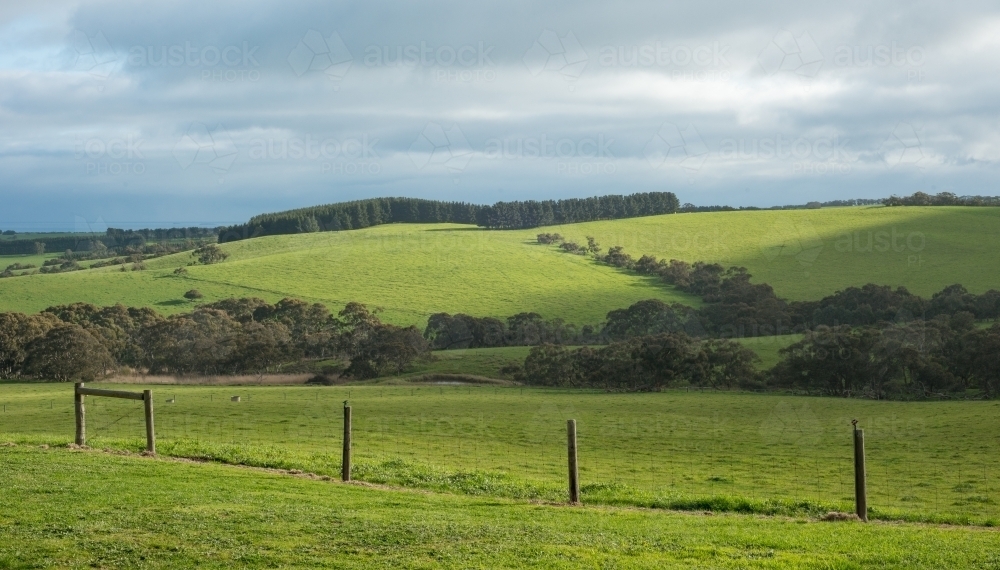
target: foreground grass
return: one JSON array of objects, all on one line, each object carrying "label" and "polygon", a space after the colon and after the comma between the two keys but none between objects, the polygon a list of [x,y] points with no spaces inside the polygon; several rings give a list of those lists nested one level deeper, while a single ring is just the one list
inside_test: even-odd
[{"label": "foreground grass", "polygon": [[[563,495],[565,475],[565,420],[578,420],[584,500],[606,504],[762,512],[813,513],[826,509],[851,510],[853,501],[850,419],[857,418],[866,431],[870,506],[877,518],[1000,525],[1000,439],[1000,402],[881,402],[779,395],[674,391],[650,394],[613,394],[585,391],[415,384],[411,386],[261,387],[153,386],[160,453],[267,467],[295,468],[335,476],[339,471],[343,401],[349,400],[354,410],[354,445],[360,478],[369,481],[472,494],[557,500]],[[0,384],[0,441],[64,444],[73,439],[72,387],[65,384]],[[142,408],[133,401],[88,398],[88,441],[94,446],[142,449]]]},{"label": "foreground grass", "polygon": [[595,222],[517,231],[491,231],[454,224],[397,224],[352,231],[265,237],[222,245],[230,258],[217,265],[189,267],[187,275],[175,276],[173,270],[193,260],[187,252],[148,261],[148,271],[123,273],[114,268],[6,279],[0,289],[0,310],[38,311],[48,306],[78,301],[153,307],[167,314],[188,310],[195,305],[181,298],[184,292],[197,287],[209,302],[226,297],[257,296],[273,302],[287,296],[322,302],[335,309],[352,300],[384,308],[383,318],[395,323],[422,326],[429,314],[443,312],[502,317],[528,310],[581,325],[601,323],[607,312],[649,297],[698,305],[697,299],[664,286],[656,280],[603,266],[581,256],[562,253],[555,247],[535,245],[535,234],[552,230],[584,244],[586,235],[595,236],[604,248],[621,244],[629,254],[746,266],[758,282],[772,283],[778,295],[791,299],[815,300],[845,287],[870,283],[904,286],[927,297],[948,285],[959,282],[975,293],[1000,285],[1000,267],[994,260],[1000,237],[994,230],[1000,219],[1000,208],[937,207],[933,208],[892,208],[858,207],[811,210],[698,213]]},{"label": "foreground grass", "polygon": [[188,464],[140,457],[17,447],[0,449],[0,470],[4,475],[4,499],[0,504],[0,568],[90,567],[307,567],[372,568],[528,567],[763,568],[990,568],[1000,563],[1000,533],[992,530],[900,524],[831,523],[734,515],[702,515],[607,508],[571,507],[362,487],[209,464]]}]

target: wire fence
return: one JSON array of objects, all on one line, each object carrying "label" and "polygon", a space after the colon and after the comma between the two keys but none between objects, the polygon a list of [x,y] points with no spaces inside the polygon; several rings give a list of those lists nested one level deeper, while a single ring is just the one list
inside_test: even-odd
[{"label": "wire fence", "polygon": [[[666,505],[728,498],[760,503],[775,502],[815,510],[853,511],[854,479],[851,428],[846,416],[820,412],[828,404],[850,409],[851,402],[822,399],[653,394],[624,397],[606,394],[457,386],[291,388],[212,388],[154,386],[156,432],[160,453],[183,452],[169,445],[180,442],[239,447],[250,457],[258,448],[268,461],[334,476],[339,473],[344,400],[353,407],[353,446],[358,478],[391,483],[421,485],[431,480],[468,487],[474,475],[537,491],[542,497],[557,499],[567,486],[566,419],[577,419],[580,477],[584,502]],[[897,414],[862,416],[860,427],[866,427],[868,503],[873,512],[892,517],[992,524],[1000,520],[1000,438],[993,403],[976,403],[933,417],[891,403]],[[72,388],[62,387],[69,397],[28,397],[2,402],[0,434],[59,434],[69,441],[73,432]],[[145,439],[142,402],[90,397],[86,398],[88,443],[93,447],[141,446]],[[471,491],[489,493],[494,488],[482,483]]]}]

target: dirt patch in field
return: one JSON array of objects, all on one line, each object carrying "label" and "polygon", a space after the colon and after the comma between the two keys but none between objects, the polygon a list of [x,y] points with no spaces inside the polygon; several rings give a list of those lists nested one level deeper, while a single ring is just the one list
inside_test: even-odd
[{"label": "dirt patch in field", "polygon": [[100,381],[122,384],[173,385],[201,385],[222,386],[245,385],[302,385],[315,376],[314,374],[304,373],[300,374],[238,375],[234,376],[220,375],[210,375],[170,376],[166,375],[128,376],[118,376]]},{"label": "dirt patch in field", "polygon": [[436,373],[434,374],[426,374],[418,376],[406,377],[405,380],[408,383],[415,383],[439,385],[482,385],[505,386],[515,385],[515,383],[507,380],[491,378],[482,376],[467,374],[458,374]]}]

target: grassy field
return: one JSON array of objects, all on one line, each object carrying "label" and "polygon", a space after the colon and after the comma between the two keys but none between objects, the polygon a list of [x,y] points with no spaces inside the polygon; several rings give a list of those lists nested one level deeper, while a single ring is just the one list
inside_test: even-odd
[{"label": "grassy field", "polygon": [[1000,210],[993,208],[888,208],[862,207],[810,210],[698,213],[596,222],[521,231],[490,231],[459,225],[390,225],[355,231],[267,237],[222,245],[231,257],[221,264],[190,267],[186,276],[173,276],[172,270],[191,261],[190,254],[176,254],[147,262],[148,271],[122,273],[115,268],[8,279],[0,283],[0,310],[37,311],[51,305],[76,301],[152,306],[167,314],[187,310],[194,306],[181,297],[185,291],[197,287],[208,301],[235,296],[257,296],[273,301],[288,296],[323,302],[336,309],[351,300],[385,308],[384,319],[401,324],[423,324],[429,314],[441,311],[503,317],[525,310],[581,324],[600,322],[608,311],[649,297],[695,304],[699,301],[646,278],[602,266],[591,260],[532,243],[538,231],[556,231],[581,242],[587,234],[595,236],[605,249],[619,244],[636,257],[647,252],[660,257],[710,261],[747,266],[758,282],[772,283],[778,294],[791,299],[816,299],[845,287],[870,282],[905,286],[925,297],[952,283],[962,283],[975,293],[1000,286],[1000,266],[993,261],[1000,244]]},{"label": "grassy field", "polygon": [[1000,208],[944,207],[852,207],[806,210],[697,213],[578,224],[547,228],[579,242],[592,235],[604,246],[621,245],[635,257],[646,254],[692,261],[702,260],[747,267],[756,281],[772,284],[779,296],[797,300],[814,300],[848,286],[870,283],[906,286],[910,291],[927,297],[952,283],[961,283],[974,293],[1000,287],[1000,264],[995,263],[995,253],[1000,247]]},{"label": "grassy field", "polygon": [[0,502],[0,568],[83,567],[165,567],[510,568],[841,568],[991,568],[1000,562],[1000,534],[993,529],[897,524],[834,523],[728,514],[714,516],[600,507],[568,507],[491,498],[479,498],[364,487],[212,464],[196,464],[102,453],[0,447],[0,469],[4,474],[4,500]]},{"label": "grassy field", "polygon": [[[1000,525],[1000,402],[885,402],[773,395],[676,391],[648,394],[619,394],[496,387],[417,385],[409,386],[269,387],[154,386],[159,453],[267,467],[295,468],[326,475],[339,473],[342,401],[352,402],[358,478],[371,482],[498,497],[560,500],[565,494],[565,419],[579,421],[581,474],[585,503],[798,515],[852,509],[851,419],[856,417],[866,431],[870,504],[874,518]],[[0,384],[0,441],[58,444],[73,440],[72,388],[65,384]],[[144,444],[141,406],[131,401],[88,398],[88,433],[91,446],[140,450]]]},{"label": "grassy field", "polygon": [[231,258],[217,265],[189,267],[186,276],[174,276],[172,270],[191,261],[190,253],[167,256],[147,262],[148,271],[123,273],[114,268],[10,279],[0,284],[0,310],[37,311],[54,304],[72,301],[152,306],[166,313],[189,310],[193,305],[182,298],[183,292],[196,287],[208,301],[237,296],[256,296],[273,301],[289,296],[325,303],[338,309],[351,300],[385,308],[383,319],[402,324],[422,324],[430,313],[445,311],[504,317],[522,311],[537,311],[550,318],[560,317],[576,323],[599,323],[608,311],[647,298],[695,302],[690,297],[661,286],[652,279],[627,275],[578,256],[564,256],[525,242],[526,237],[504,232],[486,232],[455,225],[392,225],[351,232],[266,237],[223,245]]},{"label": "grassy field", "polygon": [[426,374],[467,374],[492,378],[501,378],[500,370],[503,366],[511,363],[522,364],[530,351],[531,347],[524,346],[481,349],[467,349],[440,351],[433,352],[433,360],[429,362],[418,362],[412,371],[408,372],[407,376]]}]

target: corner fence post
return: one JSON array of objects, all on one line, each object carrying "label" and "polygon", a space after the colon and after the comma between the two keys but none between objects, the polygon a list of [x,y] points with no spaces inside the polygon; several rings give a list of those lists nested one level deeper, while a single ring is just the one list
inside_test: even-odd
[{"label": "corner fence post", "polygon": [[82,446],[86,444],[86,432],[84,395],[79,392],[80,388],[84,387],[85,383],[76,383],[74,391],[76,429],[75,444]]},{"label": "corner fence post", "polygon": [[346,482],[351,481],[351,443],[352,431],[351,406],[348,405],[348,401],[344,401],[344,425],[342,471],[342,480]]},{"label": "corner fence post", "polygon": [[143,393],[144,407],[146,426],[147,452],[154,454],[156,453],[155,440],[154,422],[152,392],[151,390],[144,390]]},{"label": "corner fence post", "polygon": [[571,419],[567,421],[567,438],[568,463],[569,485],[569,503],[576,504],[580,503],[580,494],[578,470],[577,442],[576,425],[576,420]]},{"label": "corner fence post", "polygon": [[853,437],[854,446],[855,488],[856,515],[863,521],[868,522],[867,505],[866,478],[865,450],[864,449],[864,431],[857,428],[857,420],[853,420],[852,423],[854,427]]}]

